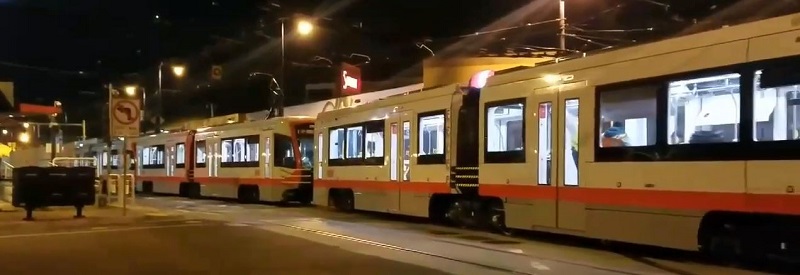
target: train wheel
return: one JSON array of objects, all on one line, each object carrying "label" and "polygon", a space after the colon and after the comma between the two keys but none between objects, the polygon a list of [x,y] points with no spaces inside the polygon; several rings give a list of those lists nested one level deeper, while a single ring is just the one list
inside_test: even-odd
[{"label": "train wheel", "polygon": [[330,190],[332,191],[329,196],[329,204],[332,203],[334,207],[338,210],[347,212],[354,210],[354,194],[349,190]]},{"label": "train wheel", "polygon": [[742,243],[736,233],[736,229],[735,225],[726,223],[720,225],[711,232],[703,246],[706,253],[712,258],[717,261],[727,263],[734,263],[740,260],[742,253]]},{"label": "train wheel", "polygon": [[507,228],[506,224],[505,213],[503,202],[498,199],[494,198],[488,198],[490,199],[483,200],[481,210],[480,208],[482,222],[484,226],[488,226],[489,230],[496,233],[508,236],[512,235],[514,233],[512,229]]},{"label": "train wheel", "polygon": [[188,191],[188,197],[192,199],[198,199],[202,197],[201,190],[201,186],[197,183],[189,183],[187,187]]}]

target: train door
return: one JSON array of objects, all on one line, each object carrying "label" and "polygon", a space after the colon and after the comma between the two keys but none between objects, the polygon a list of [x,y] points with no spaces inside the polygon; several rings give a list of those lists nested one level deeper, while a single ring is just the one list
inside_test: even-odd
[{"label": "train door", "polygon": [[[558,115],[558,132],[552,136],[558,148],[554,155],[558,155],[551,163],[557,163],[558,171],[555,182],[556,187],[557,213],[556,224],[558,228],[581,231],[585,229],[585,205],[579,201],[580,197],[580,172],[581,160],[594,153],[585,151],[590,146],[580,146],[580,144],[592,144],[591,140],[590,131],[586,131],[587,125],[591,125],[592,113],[584,110],[592,110],[586,106],[592,106],[592,92],[575,84],[563,84],[560,88],[558,99],[558,107],[554,108],[553,113]],[[567,89],[571,86],[578,88]]]},{"label": "train door", "polygon": [[220,138],[214,138],[210,139],[211,143],[209,148],[212,153],[211,162],[211,166],[209,170],[209,177],[217,177],[220,164],[222,156],[220,154]]},{"label": "train door", "polygon": [[553,91],[543,90],[537,91],[533,97],[533,105],[536,111],[535,120],[533,122],[535,126],[534,136],[531,140],[535,150],[528,150],[528,158],[535,160],[537,173],[537,187],[544,196],[545,199],[533,201],[533,213],[528,217],[534,226],[557,227],[558,205],[557,197],[558,187],[556,183],[560,177],[557,164],[561,158],[555,149],[561,133],[557,131],[560,119],[559,112],[562,108],[558,103],[558,94]]},{"label": "train door", "polygon": [[399,193],[400,213],[413,213],[420,207],[414,203],[416,203],[415,194],[410,192],[402,193],[403,186],[411,182],[411,148],[412,137],[411,139],[412,123],[415,114],[409,112],[405,112],[399,117],[398,150],[399,154],[397,168],[399,172],[397,182],[399,183],[392,186],[397,186],[397,192]]},{"label": "train door", "polygon": [[173,144],[168,146],[167,151],[167,156],[165,159],[165,165],[167,168],[167,176],[169,177],[173,177],[175,172],[176,152],[175,144]]},{"label": "train door", "polygon": [[273,133],[270,131],[261,133],[264,140],[264,151],[262,155],[264,160],[263,171],[264,178],[272,178],[273,160],[272,148],[272,144],[273,140],[272,139]]},{"label": "train door", "polygon": [[389,212],[395,213],[400,211],[400,184],[402,184],[402,180],[400,176],[402,152],[402,145],[400,141],[400,128],[401,120],[399,116],[395,115],[387,120],[388,126],[388,135],[386,135],[388,139],[389,155],[389,172],[390,184],[387,185],[391,188],[386,188],[388,202],[387,208]]}]

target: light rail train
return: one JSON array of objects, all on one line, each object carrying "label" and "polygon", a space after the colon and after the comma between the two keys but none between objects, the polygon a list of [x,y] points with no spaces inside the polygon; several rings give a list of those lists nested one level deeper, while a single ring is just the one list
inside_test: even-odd
[{"label": "light rail train", "polygon": [[144,189],[170,193],[239,198],[243,200],[300,201],[347,210],[355,209],[423,217],[462,224],[490,226],[504,233],[514,229],[541,231],[687,250],[699,250],[719,255],[760,256],[771,254],[800,258],[800,183],[794,173],[800,166],[800,41],[800,15],[791,15],[610,51],[553,64],[496,72],[482,88],[467,88],[451,85],[390,97],[351,108],[321,112],[315,119],[286,117],[138,138],[136,144],[139,159],[138,178]]}]

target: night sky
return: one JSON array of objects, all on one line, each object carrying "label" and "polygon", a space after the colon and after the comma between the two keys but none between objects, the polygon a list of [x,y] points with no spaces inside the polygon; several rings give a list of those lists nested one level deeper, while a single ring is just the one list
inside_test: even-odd
[{"label": "night sky", "polygon": [[[136,83],[145,87],[150,95],[155,89],[157,64],[161,60],[189,65],[187,77],[178,80],[165,78],[164,89],[175,90],[165,94],[166,118],[171,120],[190,115],[208,115],[207,103],[212,102],[217,105],[217,114],[254,111],[267,108],[263,87],[247,80],[247,75],[253,71],[277,73],[280,55],[280,25],[277,18],[294,14],[313,16],[318,26],[310,37],[288,36],[287,45],[287,103],[300,103],[297,96],[308,82],[326,82],[332,73],[326,62],[314,61],[316,55],[337,62],[366,63],[362,55],[370,56],[369,63],[361,66],[366,80],[379,80],[406,75],[420,75],[418,64],[431,53],[416,46],[422,41],[439,56],[513,55],[524,56],[537,47],[557,47],[557,25],[553,23],[524,27],[525,24],[552,20],[557,17],[558,0],[332,0],[328,1],[284,0],[0,0],[0,80],[13,80],[16,85],[16,101],[50,105],[56,99],[63,101],[70,120],[98,119],[103,102],[102,84],[110,82],[119,85]],[[567,16],[571,32],[601,43],[595,44],[572,38],[568,40],[568,48],[582,51],[649,40],[799,11],[798,0],[567,0]],[[223,65],[223,81],[210,81],[209,76],[212,64]],[[483,36],[460,37],[477,31],[490,31]],[[597,32],[606,29],[627,30],[620,32]]]}]

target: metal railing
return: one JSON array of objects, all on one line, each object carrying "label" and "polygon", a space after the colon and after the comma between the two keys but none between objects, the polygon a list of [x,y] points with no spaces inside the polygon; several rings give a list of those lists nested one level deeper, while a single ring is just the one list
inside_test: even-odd
[{"label": "metal railing", "polygon": [[50,163],[51,166],[78,167],[96,167],[97,159],[93,157],[57,157],[52,159]]}]

